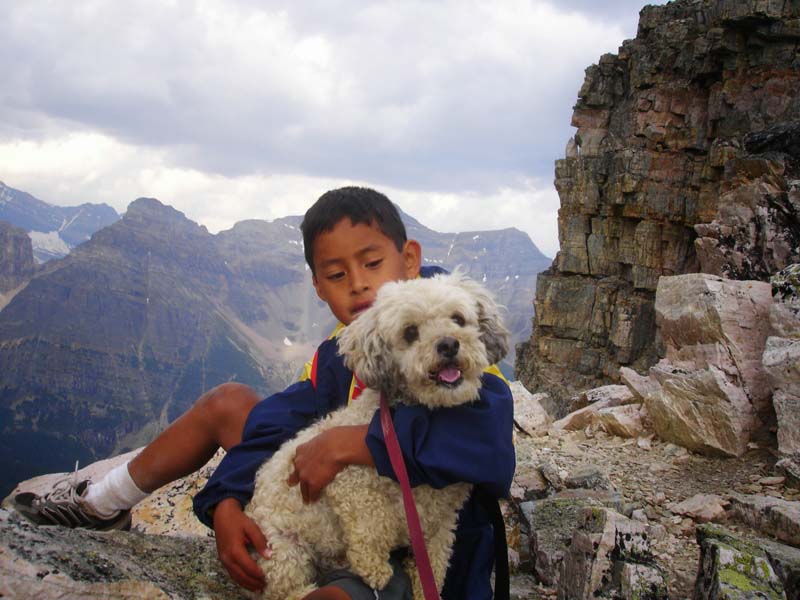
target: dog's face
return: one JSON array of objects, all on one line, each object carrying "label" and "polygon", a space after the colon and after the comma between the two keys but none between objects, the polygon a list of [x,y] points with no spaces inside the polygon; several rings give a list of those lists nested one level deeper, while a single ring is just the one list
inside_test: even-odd
[{"label": "dog's face", "polygon": [[503,358],[508,350],[508,332],[500,321],[496,304],[484,287],[458,274],[453,274],[385,284],[380,290],[372,307],[361,315],[343,331],[339,338],[339,347],[347,366],[369,387],[384,391],[390,400],[398,398],[420,403],[432,408],[457,405],[477,399],[481,376],[485,368]]}]

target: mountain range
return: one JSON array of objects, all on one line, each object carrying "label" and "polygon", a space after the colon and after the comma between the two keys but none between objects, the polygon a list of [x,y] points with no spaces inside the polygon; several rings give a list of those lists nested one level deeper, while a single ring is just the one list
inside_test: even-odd
[{"label": "mountain range", "polygon": [[10,187],[0,181],[0,221],[6,221],[29,232],[32,241],[34,256],[38,263],[42,263],[55,258],[60,258],[69,253],[71,249],[89,239],[92,233],[118,220],[120,216],[113,208],[105,204],[95,204],[85,203],[78,206],[56,206],[43,201],[27,193]]},{"label": "mountain range", "polygon": [[[141,198],[133,202],[121,219],[97,230],[63,258],[35,266],[26,258],[32,250],[17,251],[16,283],[0,299],[0,497],[17,481],[42,472],[68,469],[77,459],[84,463],[143,445],[188,407],[202,393],[223,382],[234,380],[249,384],[265,395],[286,387],[335,323],[326,305],[316,298],[304,260],[298,215],[270,221],[249,220],[214,235],[178,211],[154,199]],[[425,263],[461,269],[477,280],[484,281],[508,309],[508,323],[516,342],[529,336],[536,274],[550,264],[525,234],[515,229],[453,234],[437,233],[404,214],[409,236],[421,241]],[[23,226],[6,235],[7,245],[27,246]],[[0,255],[0,283],[5,263]]]}]

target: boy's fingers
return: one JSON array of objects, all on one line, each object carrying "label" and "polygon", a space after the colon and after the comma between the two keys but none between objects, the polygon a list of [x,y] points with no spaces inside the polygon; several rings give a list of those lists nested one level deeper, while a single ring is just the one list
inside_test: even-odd
[{"label": "boy's fingers", "polygon": [[228,568],[229,573],[234,580],[240,585],[251,591],[256,592],[261,591],[264,587],[264,582],[251,577],[244,572],[237,564],[231,564]]},{"label": "boy's fingers", "polygon": [[234,557],[234,563],[241,569],[243,573],[263,586],[265,581],[265,577],[258,565],[246,549],[242,548]]},{"label": "boy's fingers", "polygon": [[250,520],[245,529],[245,532],[251,544],[258,554],[267,559],[271,558],[271,549],[268,545],[268,542],[266,537],[256,523]]},{"label": "boy's fingers", "polygon": [[299,475],[296,469],[290,474],[290,475],[288,479],[287,478],[287,483],[290,487],[293,486],[297,485],[299,481]]},{"label": "boy's fingers", "polygon": [[319,498],[321,494],[321,489],[316,486],[311,487],[306,487],[306,503],[312,503],[316,502]]}]

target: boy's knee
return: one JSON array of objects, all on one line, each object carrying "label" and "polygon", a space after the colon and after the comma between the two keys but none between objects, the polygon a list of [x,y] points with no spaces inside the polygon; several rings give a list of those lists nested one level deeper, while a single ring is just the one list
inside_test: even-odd
[{"label": "boy's knee", "polygon": [[237,419],[243,415],[247,415],[260,398],[253,389],[246,385],[233,382],[228,382],[215,387],[204,394],[197,400],[195,407],[200,410],[209,418],[216,422],[223,422],[232,417]]}]

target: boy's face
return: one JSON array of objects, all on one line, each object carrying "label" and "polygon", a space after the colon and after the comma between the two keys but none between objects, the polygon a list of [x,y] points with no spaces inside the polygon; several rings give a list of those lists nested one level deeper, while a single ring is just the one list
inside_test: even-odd
[{"label": "boy's face", "polygon": [[336,224],[332,230],[318,235],[314,241],[314,271],[313,284],[320,299],[327,303],[334,315],[346,326],[373,303],[377,292],[384,283],[418,277],[421,260],[421,247],[415,240],[408,240],[400,252],[395,245],[376,225],[359,224],[353,225],[349,218],[344,218]]}]

